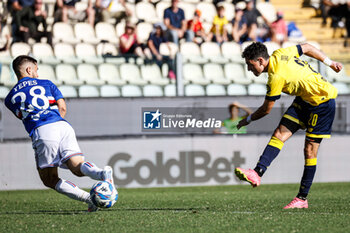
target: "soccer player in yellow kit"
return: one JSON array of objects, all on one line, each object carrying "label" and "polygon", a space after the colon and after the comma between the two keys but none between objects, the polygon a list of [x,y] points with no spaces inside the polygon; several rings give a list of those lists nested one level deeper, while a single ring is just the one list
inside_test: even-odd
[{"label": "soccer player in yellow kit", "polygon": [[307,196],[313,180],[316,171],[317,157],[317,153],[319,145],[323,138],[329,138],[331,133],[331,129],[335,113],[335,99],[337,96],[337,89],[333,86],[306,62],[298,58],[303,54],[316,59],[331,67],[335,72],[339,72],[342,68],[342,64],[331,60],[319,50],[307,43],[277,50],[269,57],[266,46],[261,43],[253,43],[244,50],[242,56],[245,60],[248,66],[248,70],[253,72],[255,76],[259,76],[262,72],[268,72],[267,92],[265,100],[262,106],[246,118],[241,120],[237,126],[238,129],[269,114],[276,100],[280,98],[282,92],[296,97],[292,104],[286,111],[254,169],[248,169],[236,168],[235,173],[240,179],[248,182],[254,187],[259,186],[261,177],[273,160],[277,157],[285,142],[289,138],[299,129],[306,129],[306,135],[304,149],[305,165],[298,195],[283,209],[296,208],[308,208]]}]

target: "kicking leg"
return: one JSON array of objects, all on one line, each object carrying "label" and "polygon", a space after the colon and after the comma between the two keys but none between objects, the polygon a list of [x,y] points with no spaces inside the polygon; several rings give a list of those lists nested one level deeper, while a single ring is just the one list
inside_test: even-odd
[{"label": "kicking leg", "polygon": [[104,167],[104,169],[98,168],[94,163],[90,162],[84,162],[84,157],[82,156],[74,156],[69,159],[66,163],[66,164],[73,174],[80,177],[83,176],[87,176],[95,180],[105,180],[113,184],[114,184],[113,177],[113,172],[111,167],[109,166]]},{"label": "kicking leg", "polygon": [[83,156],[74,156],[69,159],[66,163],[67,166],[72,173],[79,177],[86,176],[87,176],[95,180],[104,180],[103,174],[103,170],[99,168],[93,163],[89,162],[85,162]]},{"label": "kicking leg", "polygon": [[299,192],[297,196],[286,206],[285,205],[284,209],[295,208],[308,208],[307,196],[308,194],[313,181],[316,170],[317,160],[317,154],[320,142],[321,142],[322,138],[314,138],[306,137],[304,151],[305,163],[303,175],[301,181]]},{"label": "kicking leg", "polygon": [[292,136],[294,132],[290,130],[285,126],[281,124],[280,124],[274,132],[274,133],[260,158],[258,163],[254,170],[255,171],[257,172],[260,177],[262,176],[270,165],[271,163],[277,156],[283,147],[285,141]]},{"label": "kicking leg", "polygon": [[57,168],[55,167],[51,168],[50,166],[50,168],[46,168],[40,169],[39,167],[38,171],[41,179],[45,186],[55,190],[60,193],[65,195],[72,199],[88,203],[90,203],[90,194],[85,191],[80,189],[76,185],[69,181],[61,179],[58,177]]},{"label": "kicking leg", "polygon": [[264,151],[260,158],[258,163],[254,170],[250,169],[246,170],[241,168],[236,168],[235,171],[236,176],[241,180],[249,182],[254,188],[260,185],[260,181],[262,176],[268,167],[271,163],[277,156],[281,150],[284,144],[284,142],[288,140],[301,126],[295,122],[291,120],[286,118],[282,118],[281,122],[275,131]]}]

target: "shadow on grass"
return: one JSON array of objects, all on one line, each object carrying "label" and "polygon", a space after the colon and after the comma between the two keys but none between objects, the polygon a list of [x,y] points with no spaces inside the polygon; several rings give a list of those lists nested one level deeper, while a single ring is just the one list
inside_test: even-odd
[{"label": "shadow on grass", "polygon": [[[39,210],[37,211],[30,211],[26,212],[22,211],[16,211],[0,212],[0,216],[11,215],[29,215],[27,214],[36,215],[43,215],[41,214],[50,215],[70,215],[91,214],[84,210]],[[132,211],[185,211],[183,212],[190,211],[195,212],[199,211],[208,210],[209,206],[204,208],[118,208],[106,209],[102,209],[98,212],[111,212]]]},{"label": "shadow on grass", "polygon": [[85,210],[40,210],[36,211],[30,211],[26,212],[22,211],[16,211],[0,212],[0,216],[9,215],[26,215],[30,214],[35,215],[40,215],[44,214],[51,215],[73,215],[84,214],[89,213]]},{"label": "shadow on grass", "polygon": [[208,210],[209,208],[210,207],[196,208],[179,208],[173,207],[175,208],[126,208],[110,209],[106,210],[109,211],[191,211]]}]

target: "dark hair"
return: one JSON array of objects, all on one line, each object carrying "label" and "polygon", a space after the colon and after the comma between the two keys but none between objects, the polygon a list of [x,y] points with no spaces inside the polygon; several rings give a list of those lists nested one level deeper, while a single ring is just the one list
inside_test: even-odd
[{"label": "dark hair", "polygon": [[20,79],[21,75],[20,69],[22,65],[28,62],[30,63],[37,64],[37,60],[29,56],[25,55],[20,55],[14,59],[12,63],[12,67],[18,79],[19,77]]},{"label": "dark hair", "polygon": [[230,113],[231,113],[233,108],[236,107],[237,107],[237,105],[233,103],[229,105],[228,108]]},{"label": "dark hair", "polygon": [[221,10],[225,10],[224,6],[221,5],[217,7],[217,11],[219,12]]},{"label": "dark hair", "polygon": [[260,57],[263,57],[264,59],[268,59],[269,57],[268,51],[266,46],[260,42],[253,42],[252,44],[245,48],[242,54],[242,58],[244,58],[248,60],[255,60]]}]

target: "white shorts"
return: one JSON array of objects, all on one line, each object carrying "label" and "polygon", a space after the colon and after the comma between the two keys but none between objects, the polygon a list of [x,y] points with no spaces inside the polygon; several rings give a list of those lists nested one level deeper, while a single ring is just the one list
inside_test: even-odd
[{"label": "white shorts", "polygon": [[49,167],[56,167],[67,168],[65,163],[71,158],[75,156],[82,156],[82,154],[76,139],[76,136],[74,130],[68,122],[64,121],[60,121],[48,124],[41,126],[34,130],[32,137],[32,142],[33,148],[35,152],[35,156],[37,167],[41,169]]}]

